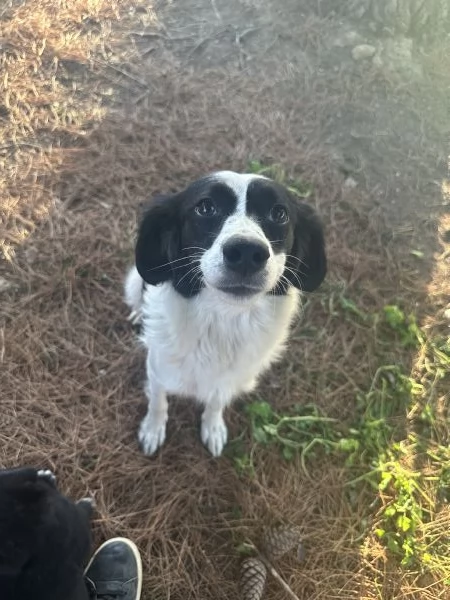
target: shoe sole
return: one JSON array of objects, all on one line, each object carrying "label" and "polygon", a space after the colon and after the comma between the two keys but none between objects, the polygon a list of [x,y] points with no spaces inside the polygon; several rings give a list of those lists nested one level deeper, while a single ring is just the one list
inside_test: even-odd
[{"label": "shoe sole", "polygon": [[115,537],[117,538],[112,538],[103,543],[96,551],[89,562],[85,570],[85,574],[87,573],[93,562],[96,556],[102,549],[108,545],[113,542],[119,542],[124,544],[128,546],[132,552],[136,561],[137,568],[138,574],[137,573],[138,579],[137,591],[135,600],[140,600],[142,591],[142,582],[143,576],[142,565],[142,561],[140,553],[136,545],[130,539],[119,537]]}]

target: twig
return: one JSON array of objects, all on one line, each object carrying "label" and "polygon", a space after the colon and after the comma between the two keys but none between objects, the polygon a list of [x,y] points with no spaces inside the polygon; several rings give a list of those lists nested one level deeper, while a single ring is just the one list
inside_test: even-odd
[{"label": "twig", "polygon": [[217,20],[222,21],[222,18],[220,13],[217,7],[216,2],[215,0],[210,0],[214,12],[217,19]]},{"label": "twig", "polygon": [[278,582],[284,589],[289,596],[294,600],[300,600],[299,598],[290,587],[279,574],[267,558],[259,553],[258,557],[264,564],[268,570],[271,574]]},{"label": "twig", "polygon": [[140,37],[159,38],[167,39],[171,40],[171,38],[165,34],[157,32],[152,32],[140,31],[142,32],[136,31],[130,31],[129,34],[132,35]]},{"label": "twig", "polygon": [[148,88],[148,83],[132,74],[116,66],[100,60],[98,59],[94,59],[94,62],[103,67],[105,67],[115,71],[125,77],[130,79],[134,81],[143,87]]},{"label": "twig", "polygon": [[276,570],[272,564],[265,555],[262,554],[254,544],[251,541],[248,545],[257,555],[257,557],[265,566],[270,573],[283,588],[290,597],[294,600],[301,600]]},{"label": "twig", "polygon": [[242,43],[243,39],[261,29],[261,27],[252,27],[246,29],[241,33],[238,34],[238,39],[239,43]]}]

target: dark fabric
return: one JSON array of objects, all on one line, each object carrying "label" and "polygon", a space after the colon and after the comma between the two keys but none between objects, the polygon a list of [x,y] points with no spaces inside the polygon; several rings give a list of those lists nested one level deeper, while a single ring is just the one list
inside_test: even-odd
[{"label": "dark fabric", "polygon": [[57,490],[53,476],[42,476],[36,468],[23,468],[11,470],[0,470],[0,600],[89,600],[83,578],[83,572],[91,551],[90,515],[86,505],[73,503]]}]

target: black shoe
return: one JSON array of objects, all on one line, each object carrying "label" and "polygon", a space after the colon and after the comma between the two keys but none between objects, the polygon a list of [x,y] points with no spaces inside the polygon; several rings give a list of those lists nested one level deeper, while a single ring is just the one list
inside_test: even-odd
[{"label": "black shoe", "polygon": [[140,600],[142,585],[142,565],[139,551],[133,542],[124,538],[114,538],[104,543],[93,556],[85,572],[85,579],[90,594],[93,600]]}]

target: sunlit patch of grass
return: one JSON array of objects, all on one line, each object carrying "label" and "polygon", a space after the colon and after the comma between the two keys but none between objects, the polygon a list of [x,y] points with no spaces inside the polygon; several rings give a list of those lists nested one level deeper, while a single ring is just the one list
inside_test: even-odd
[{"label": "sunlit patch of grass", "polygon": [[326,455],[346,464],[347,486],[358,497],[372,496],[365,534],[364,555],[369,562],[375,559],[371,551],[381,543],[387,558],[396,561],[405,572],[429,573],[438,581],[450,580],[450,556],[448,550],[450,542],[450,451],[447,425],[439,411],[449,383],[450,367],[450,339],[428,334],[419,326],[414,315],[405,313],[398,305],[387,305],[380,312],[368,313],[360,308],[355,300],[342,294],[328,298],[327,305],[341,316],[367,328],[368,335],[375,335],[381,361],[384,353],[395,351],[395,347],[414,350],[418,357],[412,373],[407,373],[401,364],[381,364],[365,391],[356,392],[353,422],[345,423],[320,412],[314,405],[293,407],[282,415],[263,399],[254,401],[246,407],[251,439],[250,449],[237,442],[230,450],[238,472],[251,477],[254,472],[254,456],[257,449],[278,448],[283,460],[291,461],[297,456],[306,473],[312,460]]},{"label": "sunlit patch of grass", "polygon": [[120,63],[119,39],[114,29],[126,13],[127,7],[118,0],[28,0],[17,5],[2,15],[1,26],[2,49],[0,55],[0,193],[2,199],[4,235],[0,244],[0,250],[7,261],[12,258],[16,246],[21,245],[38,223],[47,218],[59,200],[54,188],[58,178],[58,170],[64,158],[62,149],[79,144],[88,131],[103,119],[111,92],[106,78],[98,76],[100,70],[99,61],[104,65]]}]

